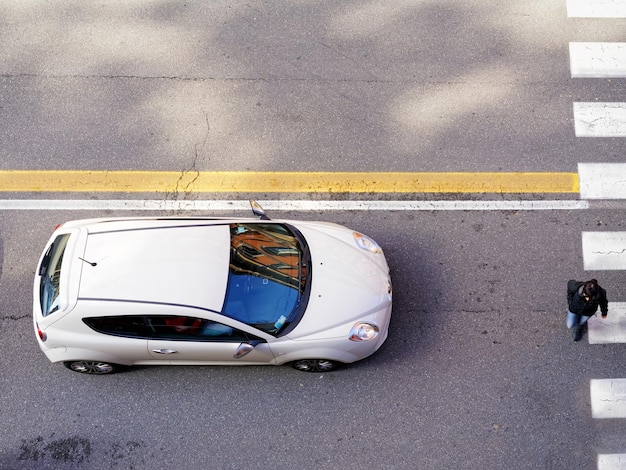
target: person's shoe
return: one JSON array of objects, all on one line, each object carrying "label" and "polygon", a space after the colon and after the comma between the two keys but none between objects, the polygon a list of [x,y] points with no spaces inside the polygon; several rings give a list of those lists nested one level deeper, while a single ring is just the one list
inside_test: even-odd
[{"label": "person's shoe", "polygon": [[574,327],[573,335],[573,339],[574,341],[578,341],[582,338],[583,334],[583,330],[582,326],[579,325]]}]

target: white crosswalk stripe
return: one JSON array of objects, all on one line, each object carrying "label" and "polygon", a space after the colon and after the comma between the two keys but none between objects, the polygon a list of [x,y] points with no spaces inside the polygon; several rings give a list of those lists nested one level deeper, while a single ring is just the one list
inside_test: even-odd
[{"label": "white crosswalk stripe", "polygon": [[[570,72],[572,78],[626,78],[626,42],[569,42]],[[574,129],[577,138],[626,137],[626,102],[573,102]],[[578,165],[580,198],[585,200],[592,199],[601,200],[626,199],[626,164],[588,164],[582,163]],[[582,250],[584,270],[626,270],[626,232],[582,232]],[[626,418],[626,378],[592,379],[590,385],[591,409],[593,418],[598,419]],[[599,313],[589,319],[587,336],[590,344],[626,343],[626,302],[609,302],[608,316],[603,319]],[[626,18],[626,0],[566,0],[567,17]],[[626,470],[626,453],[598,453],[597,458],[597,470]],[[622,452],[626,449],[614,449]]]},{"label": "white crosswalk stripe", "polygon": [[604,318],[597,314],[590,318],[588,322],[588,340],[590,344],[599,344],[626,343],[626,303],[616,302],[609,302],[609,314]]},{"label": "white crosswalk stripe", "polygon": [[584,265],[584,269],[588,271],[595,270],[626,270],[626,232],[582,232],[582,244]]},{"label": "white crosswalk stripe", "polygon": [[579,78],[588,77],[595,78],[618,77],[626,77],[626,43],[590,42],[572,42],[569,44],[570,58],[570,69],[572,78]]},{"label": "white crosswalk stripe", "polygon": [[567,0],[566,3],[568,17],[580,17],[613,18],[622,18],[626,17],[626,0]]},{"label": "white crosswalk stripe", "polygon": [[626,454],[602,454],[598,456],[597,466],[598,470],[626,470]]},{"label": "white crosswalk stripe", "polygon": [[626,137],[626,103],[620,102],[577,102],[573,103],[574,111],[575,136],[579,137]]},{"label": "white crosswalk stripe", "polygon": [[[585,270],[626,270],[626,232],[582,232],[582,242],[583,262]],[[626,418],[626,378],[611,378],[607,379],[591,379],[590,386],[591,411],[593,419],[621,419]],[[609,302],[608,309],[608,315],[603,319],[599,312],[588,320],[588,340],[590,344],[607,344],[626,343],[626,302]],[[626,470],[626,454],[598,454],[597,459],[597,470]]]},{"label": "white crosswalk stripe", "polygon": [[602,419],[626,418],[626,379],[592,379],[590,385],[590,392],[592,412],[593,418]]},{"label": "white crosswalk stripe", "polygon": [[626,199],[626,164],[620,163],[613,164],[601,163],[578,163],[579,187],[580,199]]}]

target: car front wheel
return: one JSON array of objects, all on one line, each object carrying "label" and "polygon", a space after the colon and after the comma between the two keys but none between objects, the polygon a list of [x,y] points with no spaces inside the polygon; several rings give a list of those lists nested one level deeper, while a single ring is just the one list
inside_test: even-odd
[{"label": "car front wheel", "polygon": [[115,364],[98,361],[93,361],[80,360],[76,361],[72,361],[64,362],[65,367],[76,372],[88,374],[94,374],[99,375],[108,374],[116,372],[120,367]]},{"label": "car front wheel", "polygon": [[326,372],[334,370],[338,367],[339,363],[330,360],[322,359],[307,359],[305,360],[300,360],[296,361],[292,364],[294,368],[301,371],[310,372]]}]

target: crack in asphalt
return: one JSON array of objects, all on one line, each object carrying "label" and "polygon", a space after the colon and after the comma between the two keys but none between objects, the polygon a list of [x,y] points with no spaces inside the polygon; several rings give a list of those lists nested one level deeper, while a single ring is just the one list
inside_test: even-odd
[{"label": "crack in asphalt", "polygon": [[0,315],[0,320],[7,320],[18,321],[26,318],[30,318],[30,315]]},{"label": "crack in asphalt", "polygon": [[612,251],[593,251],[594,254],[603,255],[621,255],[625,253],[626,252],[626,248],[623,249],[618,251],[610,250]]},{"label": "crack in asphalt", "polygon": [[196,198],[193,192],[193,186],[200,176],[200,172],[197,168],[197,163],[200,156],[208,141],[210,130],[210,124],[208,114],[205,113],[206,132],[202,141],[194,144],[194,156],[190,168],[182,170],[175,187],[171,193],[166,192],[165,197],[165,201],[172,200],[177,201],[182,191],[183,194],[183,200],[190,200],[192,195]]}]

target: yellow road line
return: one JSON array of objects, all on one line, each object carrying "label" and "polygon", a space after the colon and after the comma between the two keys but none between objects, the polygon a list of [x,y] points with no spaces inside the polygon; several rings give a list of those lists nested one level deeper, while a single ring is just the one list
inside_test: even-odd
[{"label": "yellow road line", "polygon": [[158,171],[119,171],[9,170],[0,172],[0,192],[149,192],[243,193],[445,193],[579,193],[578,173],[562,172],[376,172],[227,172],[196,171],[180,172]]}]

